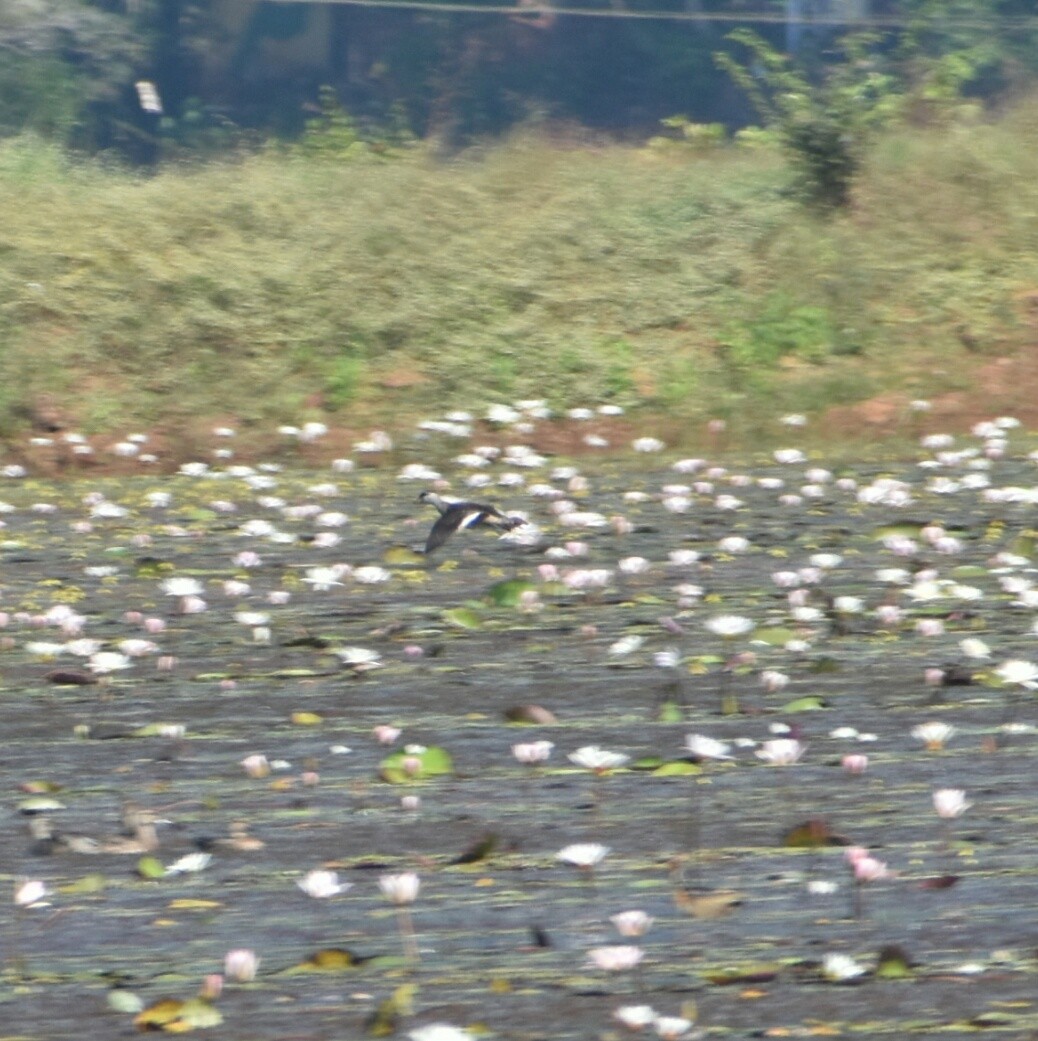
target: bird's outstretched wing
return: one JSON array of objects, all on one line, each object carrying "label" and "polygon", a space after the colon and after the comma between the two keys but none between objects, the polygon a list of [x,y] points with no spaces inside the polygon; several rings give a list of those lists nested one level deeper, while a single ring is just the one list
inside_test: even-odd
[{"label": "bird's outstretched wing", "polygon": [[459,530],[470,527],[479,523],[486,517],[486,511],[480,508],[459,505],[448,509],[435,522],[428,536],[424,553],[429,554],[444,544],[452,534]]}]

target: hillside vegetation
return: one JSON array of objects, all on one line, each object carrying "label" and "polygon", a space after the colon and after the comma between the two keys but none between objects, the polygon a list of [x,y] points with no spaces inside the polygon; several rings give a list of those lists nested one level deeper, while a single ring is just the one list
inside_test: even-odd
[{"label": "hillside vegetation", "polygon": [[669,414],[675,427],[718,415],[745,429],[779,411],[811,412],[895,388],[920,398],[967,385],[984,359],[1034,346],[1038,301],[1038,183],[1033,176],[1038,104],[1030,100],[994,122],[898,131],[876,141],[847,210],[815,216],[788,192],[789,170],[774,148],[703,144],[634,148],[528,134],[445,161],[416,148],[387,159],[371,153],[325,156],[273,150],[211,165],[164,169],[150,176],[67,158],[56,148],[25,136],[0,143],[0,433],[19,436],[45,413],[90,433],[146,425],[185,435],[203,418],[231,417],[245,430],[318,417],[348,427],[519,398],[542,397],[558,407],[607,402]]}]

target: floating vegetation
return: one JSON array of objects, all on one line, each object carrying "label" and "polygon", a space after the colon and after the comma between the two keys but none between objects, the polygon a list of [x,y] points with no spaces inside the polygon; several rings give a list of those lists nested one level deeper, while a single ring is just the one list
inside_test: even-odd
[{"label": "floating vegetation", "polygon": [[[1023,434],[1003,421],[902,465],[829,467],[809,452],[745,462],[670,458],[653,443],[645,456],[563,460],[520,446],[531,403],[445,439],[365,448],[323,472],[207,462],[170,476],[86,477],[60,484],[8,475],[1,500],[0,685],[6,732],[1,774],[8,792],[5,1027],[40,1039],[111,1036],[128,1028],[182,1033],[224,1026],[246,1037],[528,1034],[578,1041],[631,1023],[665,1036],[877,1032],[908,1034],[916,1022],[949,1036],[1001,1022],[965,1001],[964,979],[992,1010],[1013,1009],[1011,1030],[1035,1030],[1033,945],[1019,911],[1038,899],[1029,846],[1038,737],[1038,583],[1030,519],[1035,463]],[[420,452],[461,498],[485,496],[528,523],[505,531],[459,530],[429,558],[420,549],[427,527],[412,486]],[[839,987],[839,1014],[812,1010]]]}]

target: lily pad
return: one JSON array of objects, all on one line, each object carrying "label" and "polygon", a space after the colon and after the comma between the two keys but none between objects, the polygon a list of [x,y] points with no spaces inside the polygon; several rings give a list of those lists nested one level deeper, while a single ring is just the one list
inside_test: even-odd
[{"label": "lily pad", "polygon": [[408,547],[396,545],[388,548],[383,554],[383,563],[394,566],[400,566],[419,565],[425,562],[426,558]]},{"label": "lily pad", "polygon": [[416,752],[404,750],[396,752],[382,760],[379,766],[379,773],[383,780],[396,784],[425,780],[431,777],[451,774],[453,770],[453,760],[449,753],[441,747],[431,746]]},{"label": "lily pad", "polygon": [[482,620],[477,612],[471,608],[465,607],[460,607],[443,611],[444,620],[457,627],[471,630],[478,629],[483,625]]},{"label": "lily pad", "polygon": [[828,707],[824,699],[816,695],[806,695],[793,700],[782,706],[780,711],[787,713],[795,713],[807,711],[815,711],[824,709]]},{"label": "lily pad", "polygon": [[325,948],[315,952],[297,967],[305,971],[337,972],[355,968],[358,964],[358,960],[351,951],[343,948]]},{"label": "lily pad", "polygon": [[499,607],[516,607],[520,604],[523,593],[538,589],[534,582],[521,579],[510,579],[495,584],[488,589],[485,595],[485,599],[492,604]]}]

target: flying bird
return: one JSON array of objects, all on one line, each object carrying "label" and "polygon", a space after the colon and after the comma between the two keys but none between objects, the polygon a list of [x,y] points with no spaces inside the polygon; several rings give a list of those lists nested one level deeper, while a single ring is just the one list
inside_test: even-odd
[{"label": "flying bird", "polygon": [[491,527],[506,532],[526,523],[522,518],[505,515],[493,505],[472,502],[448,500],[431,491],[423,491],[419,496],[419,501],[433,505],[440,513],[430,532],[425,545],[425,553],[429,554],[441,546],[457,531],[480,526]]}]

